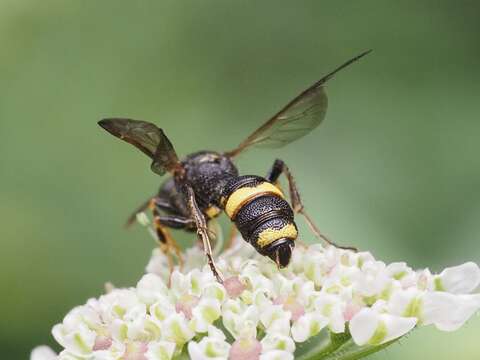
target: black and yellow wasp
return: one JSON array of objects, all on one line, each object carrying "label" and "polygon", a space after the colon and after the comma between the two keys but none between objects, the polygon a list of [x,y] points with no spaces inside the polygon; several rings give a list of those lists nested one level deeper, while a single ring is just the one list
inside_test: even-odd
[{"label": "black and yellow wasp", "polygon": [[[306,135],[320,124],[325,117],[328,103],[324,85],[336,73],[371,52],[366,51],[343,64],[298,95],[271,118],[249,136],[233,150],[221,153],[212,151],[200,151],[187,156],[180,161],[171,143],[162,130],[152,123],[136,120],[120,118],[111,118],[100,120],[99,125],[113,135],[133,145],[152,159],[151,170],[159,175],[169,172],[172,176],[162,184],[157,194],[141,206],[129,219],[129,223],[133,223],[136,214],[148,208],[152,211],[156,231],[162,250],[166,252],[171,263],[171,251],[175,252],[180,260],[180,250],[169,233],[168,228],[183,229],[197,232],[198,238],[202,242],[209,266],[219,282],[223,281],[213,259],[207,222],[224,211],[240,232],[244,240],[251,244],[260,254],[270,257],[280,267],[286,267],[289,263],[298,233],[294,218],[295,213],[302,213],[313,232],[320,238],[335,246],[332,242],[322,235],[305,210],[293,178],[286,164],[281,160],[276,160],[265,177],[253,175],[240,175],[232,159],[245,150],[255,146],[279,148]],[[282,173],[286,176],[289,185],[290,205],[286,200],[280,188],[275,184]]]}]

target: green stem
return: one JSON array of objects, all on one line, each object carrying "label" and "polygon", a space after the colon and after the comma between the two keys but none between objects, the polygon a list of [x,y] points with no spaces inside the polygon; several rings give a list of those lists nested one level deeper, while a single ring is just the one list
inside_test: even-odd
[{"label": "green stem", "polygon": [[308,341],[299,346],[295,354],[295,359],[302,360],[309,360],[322,359],[326,358],[331,354],[336,352],[343,345],[348,342],[351,338],[349,333],[335,334],[327,331],[322,332]]},{"label": "green stem", "polygon": [[370,345],[359,347],[351,340],[340,348],[337,351],[322,359],[327,360],[355,360],[359,359],[364,358],[385,348],[393,343],[394,341],[390,342],[377,346],[370,346]]},{"label": "green stem", "polygon": [[313,340],[314,344],[301,345],[297,350],[295,354],[295,359],[300,360],[355,360],[367,357],[368,356],[385,348],[399,339],[377,346],[368,345],[359,347],[353,341],[349,333],[348,332],[343,334],[330,334],[330,336],[315,337]]}]

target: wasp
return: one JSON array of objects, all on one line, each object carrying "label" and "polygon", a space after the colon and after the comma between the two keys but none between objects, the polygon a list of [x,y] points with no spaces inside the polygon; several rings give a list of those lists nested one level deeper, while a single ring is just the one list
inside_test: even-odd
[{"label": "wasp", "polygon": [[[111,134],[135,146],[152,160],[151,170],[160,176],[168,172],[171,176],[161,185],[159,191],[134,212],[127,223],[133,223],[137,214],[151,209],[155,231],[162,249],[168,256],[171,270],[173,266],[172,252],[181,260],[180,250],[168,229],[182,229],[195,232],[203,248],[210,268],[218,281],[223,282],[222,276],[215,265],[208,226],[209,221],[225,212],[245,240],[255,248],[257,252],[272,259],[279,268],[288,267],[299,231],[294,220],[294,214],[302,214],[314,234],[327,243],[341,248],[323,235],[305,210],[292,174],[284,161],[277,159],[265,177],[254,175],[240,175],[233,161],[241,152],[254,147],[280,148],[308,134],[325,119],[328,102],[324,84],[338,72],[368,54],[369,50],[349,60],[316,82],[298,95],[261,126],[252,133],[234,149],[226,152],[202,151],[191,154],[180,160],[170,141],[162,129],[149,122],[123,118],[106,118],[97,123]],[[287,178],[290,204],[278,184],[279,178],[282,174]]]}]

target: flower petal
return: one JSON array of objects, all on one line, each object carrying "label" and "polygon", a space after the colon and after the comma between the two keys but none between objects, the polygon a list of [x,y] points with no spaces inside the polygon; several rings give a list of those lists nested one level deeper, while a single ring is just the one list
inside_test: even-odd
[{"label": "flower petal", "polygon": [[229,360],[254,360],[258,359],[262,350],[262,346],[260,342],[256,338],[250,337],[241,337],[234,342],[231,347],[229,353]]},{"label": "flower petal", "polygon": [[480,285],[480,269],[478,265],[472,262],[467,262],[467,263],[454,267],[447,268],[439,275],[435,277],[435,285],[437,291],[446,291],[455,294],[466,294],[470,293]]},{"label": "flower petal", "polygon": [[191,360],[227,360],[231,345],[226,342],[217,338],[213,338],[206,336],[199,342],[190,341],[188,345],[188,352]]},{"label": "flower petal", "polygon": [[213,298],[203,298],[196,307],[193,308],[192,312],[193,328],[198,332],[205,332],[208,330],[208,326],[220,317],[221,313],[221,309],[220,302]]},{"label": "flower petal", "polygon": [[273,350],[268,352],[261,354],[259,359],[262,360],[293,360],[294,358],[293,354],[287,351],[277,350]]},{"label": "flower petal", "polygon": [[381,314],[369,308],[364,308],[351,319],[350,324],[350,332],[355,343],[360,346],[367,344],[374,345],[379,345],[404,335],[414,328],[417,322],[417,318],[407,318],[385,314]]},{"label": "flower petal", "polygon": [[280,334],[268,334],[261,340],[262,348],[262,352],[265,353],[273,350],[277,350],[286,351],[292,354],[295,350],[295,344],[291,337]]},{"label": "flower petal", "polygon": [[183,315],[175,313],[166,318],[166,319],[163,323],[162,332],[165,339],[172,342],[176,343],[180,348],[192,338],[195,334],[188,326],[186,319]]},{"label": "flower petal", "polygon": [[139,298],[147,304],[152,304],[160,298],[164,297],[168,294],[168,290],[163,281],[162,278],[154,274],[145,274],[137,284],[137,290]]},{"label": "flower petal", "polygon": [[33,349],[30,356],[30,360],[54,360],[57,358],[57,354],[49,347],[44,345],[43,346],[39,346]]},{"label": "flower petal", "polygon": [[71,331],[62,324],[55,325],[52,330],[52,334],[57,342],[70,352],[75,355],[80,356],[88,355],[93,351],[93,347],[95,342],[96,334],[95,332],[88,329],[84,324],[80,323],[75,329]]},{"label": "flower petal", "polygon": [[145,354],[146,360],[171,360],[173,357],[175,351],[176,345],[175,343],[166,341],[159,341],[157,342],[149,343],[148,350]]},{"label": "flower petal", "polygon": [[425,325],[434,324],[439,330],[448,331],[452,331],[456,330],[460,327],[476,312],[480,310],[480,294],[470,295],[458,295],[442,292],[432,292],[430,293],[426,293],[423,297],[423,321]]},{"label": "flower petal", "polygon": [[317,312],[312,312],[306,314],[298,319],[293,325],[291,329],[292,338],[297,342],[304,342],[309,338],[318,334],[329,322],[328,318],[321,315]]}]

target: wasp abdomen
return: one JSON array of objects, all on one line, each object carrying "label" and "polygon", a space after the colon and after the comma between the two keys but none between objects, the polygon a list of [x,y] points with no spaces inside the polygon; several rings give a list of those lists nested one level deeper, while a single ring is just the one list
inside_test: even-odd
[{"label": "wasp abdomen", "polygon": [[[290,253],[297,235],[297,229],[295,224],[293,211],[280,190],[273,184],[258,176],[241,176],[229,182],[224,192],[225,210],[230,219],[234,221],[243,238],[254,246],[259,253],[272,257],[279,265],[286,266],[290,257]],[[282,261],[281,257],[282,253],[281,249],[285,249],[287,259]]]},{"label": "wasp abdomen", "polygon": [[277,240],[284,238],[295,240],[297,236],[297,230],[293,220],[293,212],[287,202],[283,199],[274,195],[266,195],[254,199],[242,207],[238,212],[234,220],[243,237],[255,247],[260,253],[265,254],[271,245]]}]

